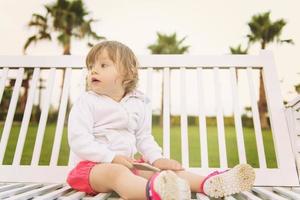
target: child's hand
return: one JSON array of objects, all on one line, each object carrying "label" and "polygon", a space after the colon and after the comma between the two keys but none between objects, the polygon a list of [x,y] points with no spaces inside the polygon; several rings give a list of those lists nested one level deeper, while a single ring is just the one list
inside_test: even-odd
[{"label": "child's hand", "polygon": [[153,162],[153,166],[154,166],[163,170],[184,170],[184,169],[178,161],[170,159],[162,158],[159,159]]},{"label": "child's hand", "polygon": [[130,169],[134,168],[133,167],[132,163],[134,162],[134,159],[131,158],[126,156],[120,155],[116,155],[112,161],[112,163],[115,163],[123,165],[129,168]]}]

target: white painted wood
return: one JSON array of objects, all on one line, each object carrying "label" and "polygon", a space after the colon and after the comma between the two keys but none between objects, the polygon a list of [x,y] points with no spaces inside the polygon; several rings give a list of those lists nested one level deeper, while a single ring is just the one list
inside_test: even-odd
[{"label": "white painted wood", "polygon": [[1,102],[4,90],[7,77],[8,73],[8,67],[6,67],[2,69],[1,77],[0,88],[0,104]]},{"label": "white painted wood", "polygon": [[[152,98],[153,100],[152,95],[152,85],[153,77],[152,79],[153,75],[153,68],[150,68],[150,66],[147,70],[147,81],[146,90],[146,94],[149,98],[151,101],[150,100],[150,105],[151,109],[153,105]],[[150,118],[151,123],[152,125],[152,114]]]},{"label": "white painted wood", "polygon": [[85,192],[76,192],[66,197],[59,197],[58,200],[79,200],[83,198],[86,194]]},{"label": "white painted wood", "polygon": [[112,194],[113,193],[100,193],[98,194],[93,197],[84,197],[83,200],[104,200],[109,198]]},{"label": "white painted wood", "polygon": [[244,136],[242,126],[241,116],[239,108],[239,100],[237,84],[236,75],[236,69],[232,68],[230,69],[231,81],[232,95],[233,99],[234,117],[236,133],[238,149],[239,161],[239,163],[247,163],[246,156],[245,148],[244,144]]},{"label": "white painted wood", "polygon": [[[203,106],[204,99],[203,86],[201,74],[203,70],[214,70],[216,74],[215,78],[216,88],[216,100],[221,93],[221,88],[219,87],[218,72],[222,69],[231,70],[237,67],[244,69],[248,71],[254,69],[263,69],[263,76],[265,84],[269,111],[271,118],[271,123],[279,169],[274,169],[266,168],[262,140],[257,144],[262,146],[259,151],[260,163],[260,167],[255,169],[256,175],[255,186],[299,186],[299,182],[295,164],[295,157],[293,153],[287,125],[285,121],[285,117],[276,70],[272,57],[268,53],[252,56],[248,55],[232,56],[198,56],[177,55],[141,56],[141,69],[163,69],[164,83],[164,95],[163,99],[164,107],[163,147],[165,156],[170,158],[170,70],[184,67],[185,71],[192,68],[196,68],[198,73],[199,93],[199,119],[202,126],[200,127],[202,168],[188,168],[187,170],[203,175],[211,172],[215,170],[223,170],[227,169],[227,159],[224,132],[224,126],[222,109],[224,105],[217,102],[218,111],[217,117],[219,141],[222,146],[220,152],[221,168],[208,168],[208,156],[206,139],[207,129],[205,123],[205,112]],[[15,158],[14,165],[4,165],[0,162],[0,181],[17,182],[33,182],[64,183],[70,168],[66,166],[56,166],[58,147],[61,141],[57,139],[53,151],[51,166],[38,166],[39,157],[48,114],[49,100],[43,106],[34,152],[32,163],[28,166],[20,166],[17,161],[20,160],[20,153],[23,147],[23,141],[27,120],[25,116],[29,115],[30,111],[25,111],[22,126],[22,130],[19,139]],[[48,82],[49,86],[54,79],[54,72],[56,68],[77,69],[81,69],[85,72],[83,57],[71,56],[53,56],[45,57],[41,56],[34,57],[20,56],[12,57],[0,56],[1,74],[5,76],[5,69],[9,70],[17,67],[17,70],[22,73],[18,73],[17,80],[4,127],[0,145],[1,162],[5,151],[15,110],[14,105],[17,102],[18,90],[17,86],[21,84],[21,77],[25,69],[18,66],[32,67],[38,69],[48,68],[53,73]],[[255,134],[261,134],[258,113],[254,114]],[[60,131],[63,126],[58,124],[55,137],[59,138]],[[252,111],[257,112],[256,98],[252,102]],[[51,86],[47,88],[47,95],[51,96]],[[2,77],[0,88],[4,88],[4,80]],[[28,109],[31,108],[29,99],[32,94],[30,93],[28,99]],[[149,83],[146,90],[150,91],[151,87]],[[64,89],[63,95],[65,99],[67,95]],[[61,125],[62,116],[57,122]],[[148,83],[153,79],[149,76]],[[235,111],[238,120],[239,113]],[[60,110],[61,116],[65,114]],[[51,176],[45,176],[45,174],[51,174]],[[239,101],[235,97],[234,101]],[[65,106],[61,105],[62,110]],[[189,149],[183,149],[184,152]],[[185,97],[182,102],[186,101]]]},{"label": "white painted wood", "polygon": [[287,180],[289,180],[291,184],[299,185],[298,177],[296,169],[294,156],[292,150],[288,131],[287,124],[284,113],[283,99],[281,95],[279,81],[277,74],[273,56],[270,51],[265,51],[261,53],[263,59],[264,65],[263,76],[265,85],[266,97],[268,104],[268,108],[270,119],[275,150],[279,168],[283,171],[282,177]]},{"label": "white painted wood", "polygon": [[294,192],[292,192],[292,191],[285,188],[279,187],[274,187],[272,188],[273,190],[274,191],[287,197],[293,199],[300,199],[300,194],[298,194]]},{"label": "white painted wood", "polygon": [[39,164],[39,160],[41,152],[41,149],[47,121],[48,113],[51,101],[51,99],[54,83],[55,78],[56,68],[51,68],[49,72],[49,78],[47,81],[46,91],[46,95],[47,97],[43,104],[40,118],[37,135],[36,136],[35,144],[33,152],[33,156],[31,161],[31,165],[36,166]]},{"label": "white painted wood", "polygon": [[196,193],[196,196],[197,200],[208,200],[211,199],[207,196],[201,193]]},{"label": "white painted wood", "polygon": [[58,117],[57,122],[57,126],[56,126],[54,142],[53,146],[52,151],[50,162],[50,166],[56,166],[57,164],[61,142],[62,137],[63,133],[64,124],[66,112],[68,100],[70,86],[72,69],[71,68],[67,68],[65,72],[64,82],[63,87],[61,100]]},{"label": "white painted wood", "polygon": [[[183,67],[181,66],[196,67],[200,66],[211,67],[221,66],[224,67],[239,67],[252,66],[256,67],[263,66],[263,62],[260,56],[252,55],[211,55],[174,55],[176,54],[168,55],[164,55],[136,55],[142,68],[151,67],[156,68]],[[0,67],[8,67],[6,66],[15,67],[23,66],[26,67],[52,67],[54,66],[58,68],[62,67],[67,68],[71,67],[74,68],[79,68],[86,67],[85,62],[85,57],[72,55],[73,56],[64,55],[59,56],[0,56]]]},{"label": "white painted wood", "polygon": [[236,196],[240,196],[246,199],[251,200],[262,200],[262,199],[256,196],[252,193],[248,191],[242,191],[244,192],[241,192]]},{"label": "white painted wood", "polygon": [[66,182],[67,175],[69,171],[71,168],[68,166],[59,166],[53,167],[42,165],[37,166],[23,165],[16,166],[10,165],[0,165],[0,178],[1,182],[38,182],[55,183],[59,183]]},{"label": "white painted wood", "polygon": [[267,189],[258,187],[253,187],[252,190],[253,191],[257,193],[264,198],[269,199],[283,200],[287,200],[288,199],[283,197],[279,195],[278,195]]},{"label": "white painted wood", "polygon": [[70,186],[67,185],[67,186],[62,187],[62,188],[51,192],[44,195],[41,195],[33,199],[38,200],[51,200],[59,197],[73,190]]},{"label": "white painted wood", "polygon": [[40,188],[32,190],[29,191],[21,194],[15,195],[14,196],[7,199],[8,200],[18,200],[29,199],[37,196],[46,192],[54,190],[58,188],[61,188],[62,186],[62,184],[51,184]]},{"label": "white painted wood", "polygon": [[19,194],[27,191],[31,191],[30,190],[42,187],[42,184],[28,184],[30,185],[26,185],[23,187],[19,187],[11,190],[5,191],[0,193],[0,198],[3,199],[1,198],[6,198],[18,195]]},{"label": "white painted wood", "polygon": [[20,183],[9,183],[11,184],[7,184],[0,187],[0,192],[7,191],[15,188],[22,187],[26,184]]},{"label": "white painted wood", "polygon": [[226,200],[236,200],[236,198],[232,196],[227,196],[223,198]]},{"label": "white painted wood", "polygon": [[181,112],[180,116],[181,124],[180,122],[181,132],[181,146],[182,152],[181,150],[182,156],[182,164],[183,168],[188,168],[189,166],[189,157],[188,138],[188,123],[187,119],[186,102],[186,96],[187,96],[185,92],[186,92],[186,69],[183,67],[181,67],[180,70],[180,108]]},{"label": "white painted wood", "polygon": [[296,193],[300,194],[300,187],[292,187],[291,190]]},{"label": "white painted wood", "polygon": [[28,130],[28,127],[32,111],[35,94],[37,90],[37,85],[40,74],[40,68],[35,68],[33,73],[32,80],[29,90],[28,95],[28,99],[27,97],[25,108],[24,115],[22,120],[21,127],[17,143],[15,154],[14,156],[12,165],[19,165],[21,161],[22,154],[25,142],[26,134]]},{"label": "white painted wood", "polygon": [[201,167],[203,168],[207,168],[209,167],[208,162],[208,152],[207,139],[207,135],[206,116],[204,107],[205,105],[205,97],[204,93],[205,87],[203,84],[203,69],[201,68],[197,68],[197,85],[198,103],[199,109],[198,107],[199,113],[199,117],[198,115],[199,121],[199,132],[200,136],[199,139],[200,141],[199,142],[201,145],[201,152],[200,150],[201,156]]},{"label": "white painted wood", "polygon": [[266,164],[265,152],[264,149],[262,135],[260,119],[259,114],[259,110],[258,110],[256,94],[254,90],[254,86],[252,74],[252,68],[248,67],[247,70],[247,75],[249,88],[251,101],[252,116],[254,125],[255,135],[256,140],[257,144],[257,148],[259,161],[259,165],[261,169],[265,169],[267,167]]},{"label": "white painted wood", "polygon": [[163,75],[164,86],[163,91],[163,109],[163,153],[166,158],[170,158],[170,76],[169,78],[170,74],[169,68],[164,68]]},{"label": "white painted wood", "polygon": [[228,167],[227,158],[226,146],[225,135],[224,122],[222,106],[221,95],[221,85],[219,81],[219,69],[218,67],[214,67],[214,75],[215,91],[216,109],[217,121],[218,139],[219,149],[220,167],[224,168],[225,166],[226,168]]},{"label": "white painted wood", "polygon": [[3,162],[7,144],[8,143],[9,133],[10,133],[16,108],[22,82],[23,78],[24,70],[24,68],[19,68],[17,73],[18,73],[16,81],[14,87],[10,103],[7,116],[5,122],[5,123],[2,134],[0,144],[0,166]]}]

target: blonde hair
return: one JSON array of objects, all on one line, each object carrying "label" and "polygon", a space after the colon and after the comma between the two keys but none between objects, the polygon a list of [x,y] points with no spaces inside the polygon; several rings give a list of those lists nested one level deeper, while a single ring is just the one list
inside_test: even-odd
[{"label": "blonde hair", "polygon": [[89,52],[86,58],[86,65],[88,69],[89,70],[90,70],[97,60],[98,58],[101,54],[103,50],[106,50],[110,59],[115,63],[117,67],[119,72],[124,79],[122,82],[122,84],[125,90],[125,94],[129,92],[130,92],[137,87],[138,80],[138,70],[139,64],[137,58],[131,49],[127,46],[117,41],[110,41],[106,40],[106,41],[101,42],[92,47],[92,48]]}]

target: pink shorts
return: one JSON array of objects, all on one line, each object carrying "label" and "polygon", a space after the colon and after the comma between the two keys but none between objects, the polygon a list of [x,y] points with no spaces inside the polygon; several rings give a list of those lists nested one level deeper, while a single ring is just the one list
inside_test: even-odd
[{"label": "pink shorts", "polygon": [[[89,180],[89,176],[90,170],[96,165],[101,163],[99,163],[86,160],[78,163],[69,173],[67,177],[67,182],[73,189],[84,192],[89,195],[95,195],[99,193],[99,192],[94,191],[90,184]],[[135,169],[130,170],[135,174],[138,175],[138,171],[139,170]],[[139,160],[136,161],[138,162],[144,162],[143,158]]]}]

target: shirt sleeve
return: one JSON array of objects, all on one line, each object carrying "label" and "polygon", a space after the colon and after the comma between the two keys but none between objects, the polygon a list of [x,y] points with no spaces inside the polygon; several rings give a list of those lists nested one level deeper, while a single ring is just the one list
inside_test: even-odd
[{"label": "shirt sleeve", "polygon": [[81,97],[76,101],[72,107],[69,115],[68,124],[68,139],[70,150],[82,159],[91,161],[96,162],[100,162],[111,163],[115,156],[115,152],[111,151],[107,146],[96,141],[96,139],[92,131],[94,119],[93,120],[92,105],[88,103],[86,97]]},{"label": "shirt sleeve", "polygon": [[138,152],[142,153],[144,157],[148,160],[149,160],[150,164],[153,164],[154,161],[160,158],[165,158],[162,154],[162,148],[158,145],[153,136],[151,132],[151,124],[152,110],[150,106],[150,101],[149,99],[143,103],[143,111],[141,122],[136,132],[136,144]]}]

